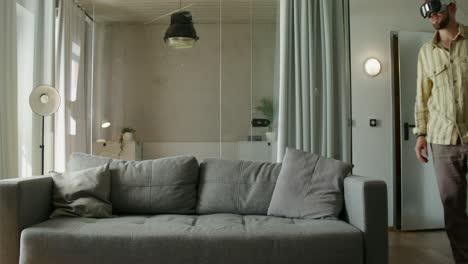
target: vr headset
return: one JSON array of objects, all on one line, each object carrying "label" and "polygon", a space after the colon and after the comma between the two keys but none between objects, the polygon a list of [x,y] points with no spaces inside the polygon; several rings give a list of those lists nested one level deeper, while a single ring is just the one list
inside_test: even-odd
[{"label": "vr headset", "polygon": [[427,18],[431,16],[434,13],[438,13],[444,11],[450,3],[455,2],[452,0],[428,0],[430,1],[426,1],[422,6],[421,4],[420,11],[421,15],[423,18]]}]

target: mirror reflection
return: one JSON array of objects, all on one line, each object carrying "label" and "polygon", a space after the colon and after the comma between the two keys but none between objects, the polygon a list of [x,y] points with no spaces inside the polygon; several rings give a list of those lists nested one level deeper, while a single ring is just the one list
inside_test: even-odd
[{"label": "mirror reflection", "polygon": [[[277,34],[278,2],[274,0],[262,1],[184,1],[162,2],[158,1],[108,4],[104,1],[83,1],[78,2],[86,12],[93,12],[95,32],[93,106],[93,141],[104,138],[108,143],[104,149],[98,144],[93,144],[93,153],[109,155],[114,145],[122,145],[121,141],[113,143],[122,136],[122,128],[130,127],[135,130],[135,142],[128,142],[124,148],[124,153],[130,145],[137,153],[133,156],[145,159],[196,153],[197,158],[220,157],[232,159],[251,159],[271,161],[274,141],[273,120],[275,65],[277,61]],[[113,124],[105,129],[99,127],[103,119]],[[254,119],[263,121],[252,125]],[[115,154],[121,151],[115,146]]]}]

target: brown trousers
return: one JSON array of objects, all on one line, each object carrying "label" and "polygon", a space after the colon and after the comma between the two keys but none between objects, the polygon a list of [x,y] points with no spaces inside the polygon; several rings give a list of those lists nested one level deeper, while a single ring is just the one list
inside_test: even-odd
[{"label": "brown trousers", "polygon": [[431,144],[434,165],[438,183],[441,198],[444,210],[444,215],[446,230],[451,246],[456,264],[468,264],[468,218],[466,213],[467,193],[467,180],[466,180],[468,156],[468,144],[446,145]]}]

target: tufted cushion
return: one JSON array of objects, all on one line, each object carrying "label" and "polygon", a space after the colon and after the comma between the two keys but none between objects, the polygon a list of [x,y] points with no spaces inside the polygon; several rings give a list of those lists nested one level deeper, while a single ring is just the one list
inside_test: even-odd
[{"label": "tufted cushion", "polygon": [[200,164],[200,172],[199,195],[197,210],[197,214],[226,213],[247,214],[266,215],[268,210],[275,184],[281,168],[281,164],[275,163],[247,161],[214,159],[208,159]]},{"label": "tufted cushion", "polygon": [[[111,160],[109,168],[111,176],[111,201],[114,214],[152,214],[161,213],[190,214],[195,212],[198,176],[199,169],[197,160],[191,156],[179,156],[153,160],[137,161]],[[107,163],[109,159],[81,153],[74,153],[67,167],[71,170],[85,169],[82,167],[94,166]]]},{"label": "tufted cushion", "polygon": [[196,216],[192,215],[123,216],[118,218],[105,219],[71,218],[53,219],[28,228],[22,232],[21,243],[21,264],[44,263],[62,263],[73,264],[83,263],[118,264],[122,263],[203,264],[233,264],[244,263],[267,264],[301,263],[336,264],[362,263],[363,239],[360,231],[345,222],[336,220],[318,220],[279,218],[278,217],[226,214]]}]

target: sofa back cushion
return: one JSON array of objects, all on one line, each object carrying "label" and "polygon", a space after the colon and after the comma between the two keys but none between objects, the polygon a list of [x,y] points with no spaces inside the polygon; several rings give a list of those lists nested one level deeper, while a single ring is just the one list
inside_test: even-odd
[{"label": "sofa back cushion", "polygon": [[[153,160],[137,161],[111,160],[109,168],[111,176],[111,201],[114,214],[157,214],[161,213],[170,214],[191,214],[195,212],[197,192],[197,186],[199,171],[198,161],[192,156],[179,156]],[[82,169],[87,166],[97,166],[110,160],[110,159],[79,153],[73,154],[68,167],[69,170],[77,170]]]},{"label": "sofa back cushion", "polygon": [[113,159],[109,158],[98,156],[91,155],[83,153],[72,153],[67,165],[67,171],[74,172],[86,169],[93,168],[104,165],[111,162],[112,160]]},{"label": "sofa back cushion", "polygon": [[268,209],[277,178],[281,169],[281,164],[277,163],[232,160],[212,159],[207,159],[200,164],[200,178],[198,192],[197,214],[225,213],[263,215],[267,214]]}]

